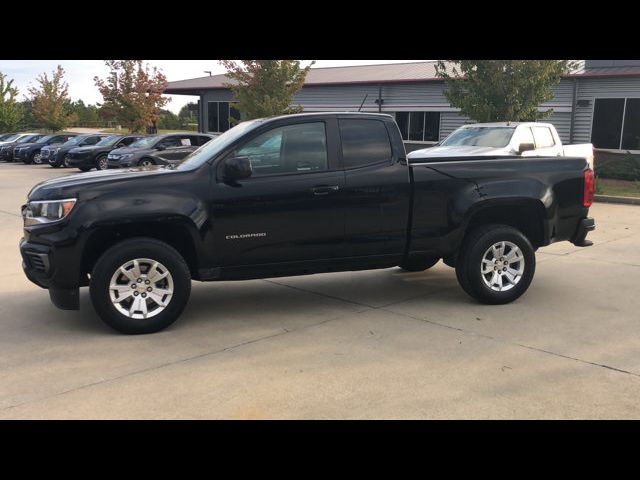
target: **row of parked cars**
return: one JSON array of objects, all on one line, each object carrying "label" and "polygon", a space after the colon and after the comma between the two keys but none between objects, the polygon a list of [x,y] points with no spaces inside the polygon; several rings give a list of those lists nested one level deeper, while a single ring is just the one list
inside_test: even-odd
[{"label": "row of parked cars", "polygon": [[177,133],[157,135],[119,134],[58,134],[15,133],[0,135],[0,161],[13,162],[22,162],[26,164],[48,164],[53,167],[74,167],[84,171],[138,166],[163,165],[178,163],[192,152],[212,139],[214,135],[194,133]]}]

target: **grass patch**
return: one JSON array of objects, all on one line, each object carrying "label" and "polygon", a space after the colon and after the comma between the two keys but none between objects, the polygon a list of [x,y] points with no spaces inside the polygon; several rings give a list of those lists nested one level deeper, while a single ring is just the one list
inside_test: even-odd
[{"label": "grass patch", "polygon": [[609,179],[598,177],[596,180],[595,193],[601,195],[632,197],[640,198],[640,181],[633,181]]}]

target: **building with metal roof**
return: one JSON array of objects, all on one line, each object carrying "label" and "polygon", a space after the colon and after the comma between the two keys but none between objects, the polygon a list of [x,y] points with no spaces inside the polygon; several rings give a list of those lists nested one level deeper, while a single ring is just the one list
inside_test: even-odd
[{"label": "building with metal roof", "polygon": [[[380,112],[394,115],[406,142],[419,148],[440,141],[461,125],[473,122],[449,104],[444,94],[444,82],[436,76],[435,62],[421,62],[320,68],[311,68],[302,89],[294,96],[293,105],[300,105],[308,112],[335,111],[353,111]],[[564,143],[593,143],[597,148],[619,150],[640,151],[640,60],[586,60],[578,62],[577,68],[563,78],[553,89],[554,99],[538,107],[542,110],[553,109],[553,114],[544,120],[554,124]],[[222,132],[231,127],[230,118],[239,118],[239,114],[233,107],[232,92],[224,85],[233,82],[224,75],[214,75],[194,79],[171,81],[165,93],[170,94],[194,95],[199,97],[199,129],[203,132]]]}]

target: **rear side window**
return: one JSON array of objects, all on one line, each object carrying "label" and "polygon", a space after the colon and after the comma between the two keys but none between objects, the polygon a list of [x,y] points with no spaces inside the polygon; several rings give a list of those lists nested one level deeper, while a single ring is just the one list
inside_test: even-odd
[{"label": "rear side window", "polygon": [[533,133],[535,140],[536,148],[540,148],[551,147],[555,145],[555,143],[551,131],[548,127],[532,127]]},{"label": "rear side window", "polygon": [[383,122],[376,120],[340,119],[339,124],[342,147],[342,155],[344,168],[350,168],[387,161],[391,159],[392,154],[390,141],[387,130]]}]

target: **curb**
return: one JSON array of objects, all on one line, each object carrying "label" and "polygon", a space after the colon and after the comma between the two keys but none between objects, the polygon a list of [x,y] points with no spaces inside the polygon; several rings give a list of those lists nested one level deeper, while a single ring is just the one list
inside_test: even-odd
[{"label": "curb", "polygon": [[634,205],[640,205],[640,198],[632,197],[611,196],[605,195],[594,195],[594,201],[598,202],[609,203],[625,204]]}]

